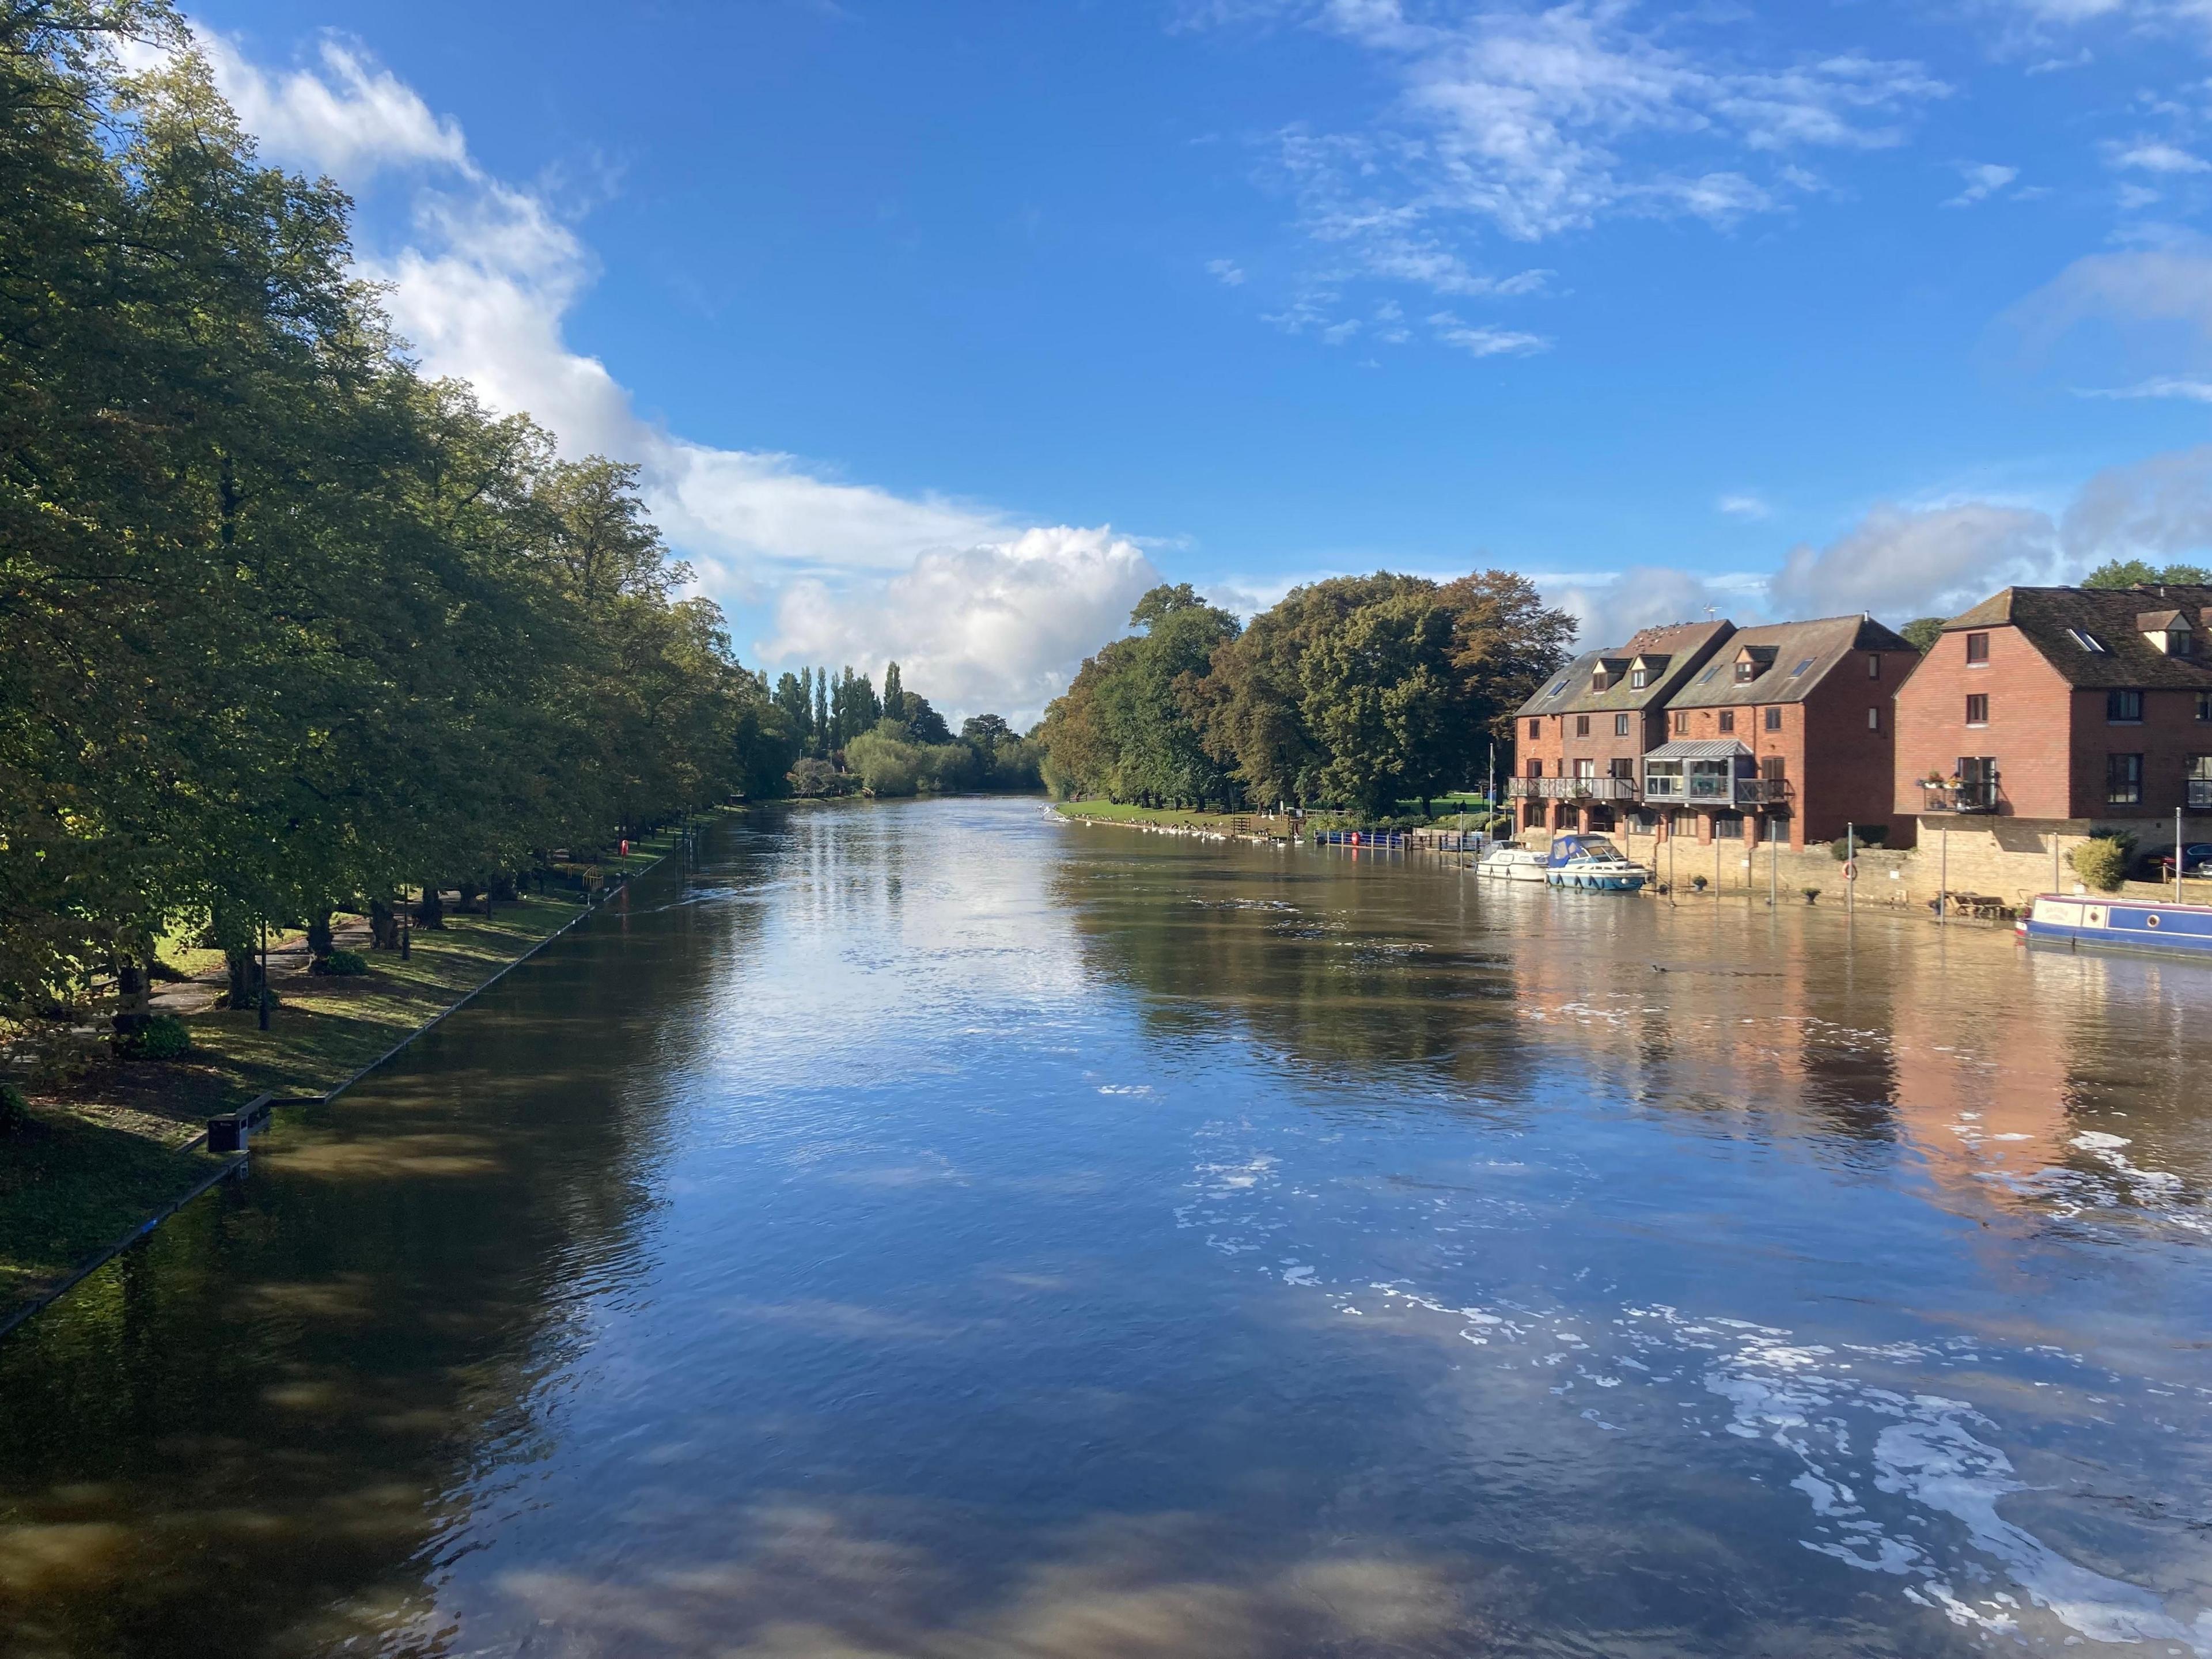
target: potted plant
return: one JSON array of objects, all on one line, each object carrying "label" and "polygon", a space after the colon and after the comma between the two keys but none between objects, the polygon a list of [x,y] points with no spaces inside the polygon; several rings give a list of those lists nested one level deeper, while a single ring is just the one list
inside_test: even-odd
[{"label": "potted plant", "polygon": [[1802,890],[1808,905],[1815,904],[1823,890],[1816,886],[1806,886]]}]

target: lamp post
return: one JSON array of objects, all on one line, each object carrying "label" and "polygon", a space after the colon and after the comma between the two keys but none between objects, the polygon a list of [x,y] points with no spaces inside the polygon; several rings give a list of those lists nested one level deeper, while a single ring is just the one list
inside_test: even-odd
[{"label": "lamp post", "polygon": [[258,1021],[259,1030],[265,1031],[270,1028],[270,997],[268,970],[268,929],[265,919],[260,922],[260,979]]}]

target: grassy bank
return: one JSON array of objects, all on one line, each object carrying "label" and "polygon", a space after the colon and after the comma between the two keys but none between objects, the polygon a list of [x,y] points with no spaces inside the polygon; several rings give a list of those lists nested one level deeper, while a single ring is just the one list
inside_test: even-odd
[{"label": "grassy bank", "polygon": [[[278,981],[270,1030],[259,1030],[257,1012],[214,1009],[185,1016],[193,1049],[177,1061],[125,1064],[104,1060],[67,1083],[30,1091],[30,1123],[0,1145],[0,1319],[66,1278],[77,1264],[142,1225],[226,1161],[190,1146],[210,1116],[261,1095],[322,1095],[372,1062],[581,913],[575,897],[544,896],[496,905],[495,915],[448,914],[443,930],[416,930],[407,961],[393,951],[369,951],[367,975],[339,978],[297,975]],[[599,866],[611,877],[636,872],[664,856],[673,841],[658,836]]]}]

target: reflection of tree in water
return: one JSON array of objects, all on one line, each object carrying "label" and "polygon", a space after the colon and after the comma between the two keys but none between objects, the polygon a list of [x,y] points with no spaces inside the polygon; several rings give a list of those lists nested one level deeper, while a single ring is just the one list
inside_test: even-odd
[{"label": "reflection of tree in water", "polygon": [[1482,1092],[1518,1096],[1526,1082],[1511,961],[1481,937],[1446,920],[1370,904],[1375,883],[1349,883],[1324,866],[1301,871],[1260,863],[1184,860],[1070,861],[1056,873],[1052,893],[1073,918],[1092,967],[1146,993],[1142,1016],[1162,1036],[1207,1036],[1229,1029],[1331,1080],[1374,1084],[1379,1070],[1413,1066]]},{"label": "reflection of tree in water", "polygon": [[[681,902],[673,871],[664,871],[514,977],[474,1009],[330,1108],[292,1115],[258,1149],[254,1178],[188,1206],[155,1235],[0,1345],[0,1406],[15,1428],[0,1440],[0,1589],[12,1655],[247,1654],[312,1650],[424,1607],[442,1534],[484,1498],[468,1485],[492,1460],[527,1469],[538,1383],[583,1343],[581,1293],[636,1272],[645,1248],[637,1236],[667,1136],[667,1097],[646,1085],[710,1033],[711,962],[727,959],[758,915],[749,904]],[[759,855],[742,848],[714,878],[742,886]]]}]

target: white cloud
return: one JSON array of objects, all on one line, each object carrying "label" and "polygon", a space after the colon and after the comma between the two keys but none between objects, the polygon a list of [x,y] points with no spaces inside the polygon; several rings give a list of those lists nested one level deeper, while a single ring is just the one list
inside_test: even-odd
[{"label": "white cloud", "polygon": [[1504,355],[1524,356],[1547,351],[1553,345],[1551,340],[1534,334],[1465,323],[1454,313],[1447,311],[1433,313],[1427,319],[1438,341],[1480,357]]},{"label": "white cloud", "polygon": [[2212,551],[2212,444],[2097,472],[2057,513],[2016,502],[1961,500],[1914,506],[1881,503],[1826,546],[1798,545],[1771,574],[1707,575],[1662,568],[1537,579],[1547,601],[1577,616],[1584,645],[1619,643],[1643,625],[1701,619],[1708,610],[1741,623],[1869,612],[1893,626],[1923,615],[1952,616],[2007,585],[2065,585],[2111,559],[2203,562]]},{"label": "white cloud", "polygon": [[1764,499],[1749,491],[1722,495],[1715,502],[1716,509],[1723,514],[1751,521],[1764,520],[1771,515],[1772,508]]},{"label": "white cloud", "polygon": [[1894,623],[1923,614],[1950,614],[1990,591],[2013,582],[2056,580],[2057,550],[2052,520],[2041,511],[1989,502],[1969,501],[1918,509],[1879,505],[1844,536],[1820,550],[1802,544],[1790,551],[1767,586],[1768,607],[1778,617],[1808,617],[1868,611]]},{"label": "white cloud", "polygon": [[1246,273],[1231,260],[1225,258],[1217,258],[1208,262],[1206,269],[1224,285],[1232,287],[1243,285],[1247,279]]},{"label": "white cloud", "polygon": [[1963,207],[1977,204],[2010,185],[2020,176],[2018,168],[1995,164],[1962,164],[1959,169],[1965,179],[1965,185],[1959,194],[1942,204],[1947,207]]},{"label": "white cloud", "polygon": [[[849,483],[789,453],[719,448],[684,438],[637,416],[630,395],[604,363],[568,347],[563,320],[597,276],[595,262],[575,231],[543,196],[487,177],[471,159],[459,126],[433,116],[417,95],[355,47],[325,40],[313,65],[276,74],[257,67],[221,36],[200,36],[221,88],[271,158],[322,169],[356,190],[386,168],[416,167],[411,227],[399,246],[362,251],[363,273],[387,284],[386,307],[428,374],[466,379],[495,407],[526,411],[556,433],[566,454],[600,453],[641,464],[646,499],[674,546],[695,562],[709,592],[750,600],[762,586],[802,579],[779,615],[777,647],[818,644],[834,635],[823,617],[868,617],[879,632],[848,636],[906,641],[916,686],[956,708],[992,701],[1018,711],[1121,623],[1134,595],[1123,591],[1152,568],[1132,543],[1096,532],[1023,529],[1013,516],[992,507]],[[995,582],[953,615],[948,572]],[[847,645],[828,653],[840,663],[858,654]]]},{"label": "white cloud", "polygon": [[2212,381],[2167,376],[2154,378],[2126,387],[2081,389],[2075,395],[2096,399],[2179,399],[2212,404]]},{"label": "white cloud", "polygon": [[358,185],[385,167],[428,163],[469,170],[465,138],[458,123],[435,117],[418,95],[354,45],[331,35],[319,43],[319,71],[305,68],[272,74],[252,64],[221,35],[204,32],[197,38],[223,92],[244,125],[271,153]]},{"label": "white cloud", "polygon": [[1750,176],[1743,164],[1757,160],[1787,189],[1801,188],[1805,174],[1778,158],[1802,149],[1872,149],[1900,143],[1913,112],[1950,90],[1916,64],[1850,56],[1749,67],[1699,56],[1633,26],[1630,0],[1571,0],[1540,8],[1415,9],[1395,0],[1278,0],[1277,4],[1208,8],[1201,21],[1234,21],[1271,11],[1353,44],[1383,65],[1397,84],[1395,102],[1365,132],[1318,135],[1299,126],[1280,136],[1279,161],[1316,238],[1352,252],[1367,274],[1428,284],[1442,294],[1469,293],[1486,279],[1468,270],[1449,242],[1465,225],[1482,222],[1516,240],[1537,241],[1621,213],[1697,216],[1721,225],[1782,204],[1775,186]]},{"label": "white cloud", "polygon": [[2212,164],[2188,151],[2164,140],[2139,138],[2128,144],[2113,144],[2107,147],[2107,164],[2115,168],[2133,169],[2163,174],[2191,173],[2212,171]]},{"label": "white cloud", "polygon": [[770,653],[775,659],[857,665],[878,673],[885,660],[899,660],[905,682],[951,713],[998,712],[1024,726],[1065,687],[1081,659],[1127,629],[1129,609],[1161,576],[1140,547],[1106,529],[1032,528],[1007,541],[958,550],[933,550],[883,585],[860,589],[811,578],[792,583],[781,598]]},{"label": "white cloud", "polygon": [[2212,338],[2212,252],[2186,243],[2179,246],[2136,249],[2090,255],[2076,260],[2051,283],[2008,309],[2003,319],[2033,352],[2046,349],[2076,325],[2094,320],[2130,325],[2179,325],[2203,340]]}]

